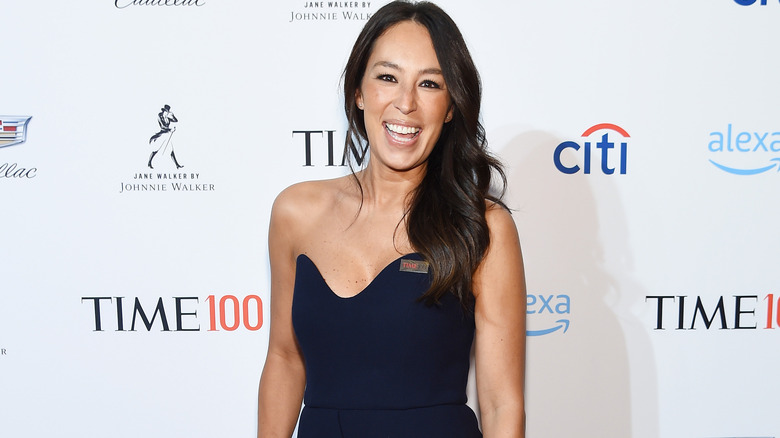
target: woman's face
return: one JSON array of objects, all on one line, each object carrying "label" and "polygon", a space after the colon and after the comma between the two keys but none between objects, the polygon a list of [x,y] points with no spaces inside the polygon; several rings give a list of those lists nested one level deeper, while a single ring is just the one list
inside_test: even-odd
[{"label": "woman's face", "polygon": [[421,168],[426,161],[440,135],[444,123],[452,117],[451,101],[431,39],[426,28],[412,21],[405,21],[392,26],[376,40],[356,97],[357,105],[364,110],[364,119],[370,147],[370,165],[386,167],[394,171],[404,171]]}]

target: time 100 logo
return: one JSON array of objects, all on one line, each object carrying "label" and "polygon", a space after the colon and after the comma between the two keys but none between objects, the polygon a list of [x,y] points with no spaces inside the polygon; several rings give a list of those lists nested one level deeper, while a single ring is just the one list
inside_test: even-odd
[{"label": "time 100 logo", "polygon": [[[137,297],[86,296],[81,298],[82,304],[91,302],[94,322],[94,331],[100,332],[109,327],[121,332],[127,331],[136,332],[138,327],[142,330],[151,331],[154,326],[160,327],[163,332],[184,332],[201,331],[201,321],[203,312],[198,312],[202,300],[198,297],[156,297],[156,300],[145,299],[144,303]],[[215,296],[210,294],[205,300],[208,305],[208,331],[235,331],[242,327],[250,331],[260,330],[263,325],[263,302],[259,295],[248,295],[241,298],[234,295]]]}]

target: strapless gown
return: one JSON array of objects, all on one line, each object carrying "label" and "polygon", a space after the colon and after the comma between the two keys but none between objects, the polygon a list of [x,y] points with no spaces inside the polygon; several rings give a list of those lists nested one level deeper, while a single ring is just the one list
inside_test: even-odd
[{"label": "strapless gown", "polygon": [[447,294],[438,305],[430,306],[417,300],[430,284],[429,274],[418,269],[400,269],[416,265],[422,260],[420,254],[408,254],[397,259],[384,268],[362,292],[352,298],[341,298],[330,289],[315,264],[305,255],[298,255],[292,311],[293,326],[305,359],[306,377],[304,408],[299,419],[298,438],[424,438],[481,438],[474,412],[466,404],[466,387],[471,346],[475,330],[473,314],[464,310],[453,294]]}]

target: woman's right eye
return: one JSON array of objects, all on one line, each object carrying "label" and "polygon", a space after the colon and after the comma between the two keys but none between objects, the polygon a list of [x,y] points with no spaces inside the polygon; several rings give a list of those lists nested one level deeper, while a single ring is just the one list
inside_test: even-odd
[{"label": "woman's right eye", "polygon": [[384,81],[391,82],[396,82],[396,81],[395,77],[389,74],[381,74],[377,76],[377,79]]}]

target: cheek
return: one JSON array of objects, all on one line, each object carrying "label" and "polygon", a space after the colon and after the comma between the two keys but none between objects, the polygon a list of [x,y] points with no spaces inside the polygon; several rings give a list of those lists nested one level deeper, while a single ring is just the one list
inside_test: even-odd
[{"label": "cheek", "polygon": [[446,97],[442,97],[434,100],[430,102],[428,113],[437,120],[443,120],[446,116],[451,106],[450,99]]},{"label": "cheek", "polygon": [[374,87],[368,86],[363,89],[363,100],[366,107],[374,109],[382,107],[387,100],[386,92],[380,87]]},{"label": "cheek", "polygon": [[452,107],[452,103],[451,99],[448,97],[444,99],[441,105],[442,110],[442,114],[445,118],[449,113]]},{"label": "cheek", "polygon": [[370,103],[366,101],[366,106],[370,105],[372,110],[379,112],[384,111],[388,104],[388,102],[392,102],[392,97],[389,92],[379,89],[377,90],[372,90],[370,95],[365,98],[370,100]]}]

